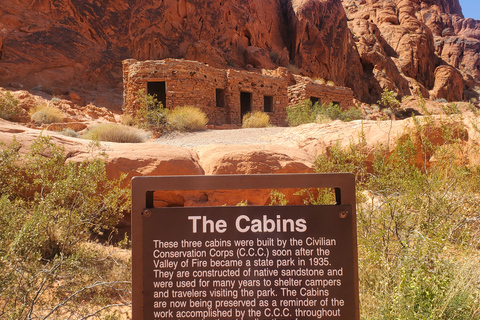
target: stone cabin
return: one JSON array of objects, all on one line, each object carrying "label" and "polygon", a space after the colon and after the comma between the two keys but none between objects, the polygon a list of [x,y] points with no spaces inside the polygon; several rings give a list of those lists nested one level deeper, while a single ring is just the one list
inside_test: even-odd
[{"label": "stone cabin", "polygon": [[286,107],[297,103],[304,99],[323,102],[334,102],[347,109],[353,106],[353,93],[349,88],[330,87],[317,84],[305,77],[294,76],[297,84],[288,87],[287,79],[283,77],[232,69],[217,69],[200,62],[178,59],[173,59],[138,61],[133,59],[123,60],[124,103],[123,112],[133,114],[138,110],[136,99],[136,93],[141,90],[153,95],[167,108],[172,109],[177,106],[193,105],[200,108],[207,114],[210,124],[218,125],[229,124],[241,125],[243,115],[251,111],[262,111],[269,114],[272,124],[280,126],[286,125]]}]

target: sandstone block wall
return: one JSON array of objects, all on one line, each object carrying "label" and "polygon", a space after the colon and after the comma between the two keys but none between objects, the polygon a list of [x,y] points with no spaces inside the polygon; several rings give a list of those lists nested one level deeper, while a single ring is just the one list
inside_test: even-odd
[{"label": "sandstone block wall", "polygon": [[313,97],[320,99],[319,103],[324,103],[328,104],[333,102],[339,105],[343,109],[347,110],[355,106],[353,100],[354,99],[353,92],[350,88],[331,86],[308,82],[304,82],[288,87],[288,91],[289,105],[295,105],[305,100],[310,99]]},{"label": "sandstone block wall", "polygon": [[[208,114],[210,124],[241,124],[242,112],[240,102],[241,92],[248,92],[252,95],[250,110],[264,111],[264,96],[273,96],[273,110],[269,112],[272,124],[279,125],[285,125],[286,109],[288,102],[286,84],[285,79],[255,73],[230,69],[226,70],[213,68],[203,63],[193,61],[174,59],[139,61],[131,59],[123,61],[124,93],[124,101],[123,112],[133,114],[140,108],[136,97],[138,91],[143,89],[147,93],[147,83],[152,82],[165,82],[166,92],[166,107],[172,109],[177,106],[191,105],[198,107]],[[224,90],[224,102],[221,107],[217,106],[217,100],[216,95],[217,89]]]},{"label": "sandstone block wall", "polygon": [[216,108],[216,100],[215,96],[216,88],[222,88],[226,87],[226,75],[224,71],[209,67],[202,63],[198,62],[173,59],[168,59],[164,60],[152,60],[139,62],[135,60],[126,60],[123,62],[124,80],[124,104],[123,108],[125,113],[134,114],[139,108],[137,100],[137,92],[140,90],[147,92],[147,83],[165,81],[166,103],[164,107],[172,109],[178,106],[195,106],[201,108],[209,117],[210,123],[217,124],[227,123],[227,117],[225,108]]},{"label": "sandstone block wall", "polygon": [[[286,125],[286,107],[314,97],[319,98],[322,103],[338,103],[344,110],[353,107],[353,93],[351,89],[317,84],[307,77],[296,76],[297,85],[289,86],[285,77],[269,75],[233,69],[217,69],[200,62],[178,59],[173,59],[138,61],[133,59],[123,61],[124,102],[123,109],[124,113],[135,114],[140,107],[137,100],[137,94],[141,89],[148,93],[149,83],[161,82],[164,87],[164,96],[156,99],[165,102],[165,107],[172,109],[177,106],[195,106],[203,110],[209,118],[209,123],[217,125],[228,124],[241,125],[243,115],[248,111],[268,111],[272,124],[281,126]],[[270,101],[269,110],[266,110],[265,99]]]},{"label": "sandstone block wall", "polygon": [[285,79],[248,72],[231,69],[227,71],[227,94],[226,101],[229,106],[230,112],[230,122],[236,124],[241,124],[241,111],[240,98],[241,92],[247,92],[252,94],[252,100],[251,111],[264,111],[264,96],[269,96],[273,97],[273,108],[272,112],[268,112],[272,124],[277,125],[286,125],[286,106],[288,106],[287,87]]}]

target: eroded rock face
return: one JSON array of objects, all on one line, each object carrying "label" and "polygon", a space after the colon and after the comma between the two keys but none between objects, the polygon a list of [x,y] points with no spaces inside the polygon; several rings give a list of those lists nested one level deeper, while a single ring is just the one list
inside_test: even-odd
[{"label": "eroded rock face", "polygon": [[288,3],[288,16],[292,38],[292,42],[290,56],[296,65],[300,67],[303,73],[310,76],[318,77],[333,81],[338,85],[344,85],[347,71],[347,58],[349,47],[350,32],[348,28],[346,15],[340,0],[293,0]]},{"label": "eroded rock face", "polygon": [[207,63],[215,67],[262,68],[274,69],[279,66],[287,67],[292,63],[303,75],[332,81],[339,85],[351,87],[360,101],[372,103],[378,100],[384,87],[393,90],[400,95],[412,94],[418,90],[427,94],[435,86],[435,71],[438,66],[448,64],[461,71],[468,84],[465,89],[474,88],[480,81],[480,22],[463,17],[458,0],[404,0],[388,1],[366,0],[224,0],[220,1],[176,0],[153,1],[75,0],[66,2],[47,0],[2,0],[0,4],[0,86],[29,89],[36,88],[49,93],[68,96],[85,105],[91,102],[112,109],[120,110],[122,83],[122,60],[132,58],[139,60],[173,58],[185,58]]},{"label": "eroded rock face", "polygon": [[[418,90],[428,97],[428,91],[433,89],[435,82],[435,71],[438,66],[448,64],[478,80],[479,76],[478,72],[480,61],[476,44],[480,23],[470,19],[464,19],[458,1],[450,0],[414,1],[412,0],[384,1],[366,0],[362,5],[356,1],[344,0],[343,4],[346,10],[350,28],[363,66],[363,79],[372,98],[369,102],[374,102],[379,96],[379,87],[393,90],[401,95],[415,94]],[[362,101],[369,101],[367,97]],[[351,83],[357,82],[351,79]],[[359,90],[355,89],[358,95]]]},{"label": "eroded rock face", "polygon": [[73,87],[81,86],[93,90],[98,86],[121,89],[121,60],[128,58],[134,58],[139,60],[189,57],[223,66],[229,64],[244,67],[246,63],[244,56],[246,48],[250,46],[260,47],[275,56],[281,54],[285,46],[283,38],[285,31],[280,3],[274,0],[259,1],[249,0],[202,1],[168,0],[160,2],[98,0],[59,2],[48,0],[29,1],[25,0],[4,0],[0,4],[0,37],[4,39],[0,69],[1,83],[6,86],[40,87],[61,94],[67,93]]}]

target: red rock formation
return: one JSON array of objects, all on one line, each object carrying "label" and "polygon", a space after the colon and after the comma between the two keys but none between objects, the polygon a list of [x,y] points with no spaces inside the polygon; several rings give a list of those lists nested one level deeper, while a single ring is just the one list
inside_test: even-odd
[{"label": "red rock formation", "polygon": [[448,65],[444,65],[437,68],[435,72],[435,85],[431,93],[431,99],[445,99],[448,101],[459,101],[463,100],[463,92],[464,84],[462,76],[456,69]]},{"label": "red rock formation", "polygon": [[37,88],[50,93],[74,97],[83,104],[93,101],[111,109],[120,109],[122,84],[121,61],[130,57],[138,60],[171,58],[186,58],[208,63],[216,67],[241,67],[272,68],[293,63],[304,75],[332,80],[337,84],[351,87],[359,100],[376,103],[383,88],[389,88],[403,95],[411,94],[419,88],[425,94],[434,87],[436,67],[446,63],[462,72],[466,87],[465,96],[479,96],[474,89],[480,80],[480,21],[464,18],[457,0],[401,0],[389,1],[367,0],[218,0],[178,0],[148,1],[80,0],[58,1],[46,0],[1,0],[0,5],[0,86],[29,89]]},{"label": "red rock formation", "polygon": [[306,75],[314,77],[318,77],[333,81],[338,85],[344,85],[347,72],[347,58],[349,47],[349,42],[350,32],[348,28],[346,16],[340,0],[294,0],[289,2],[288,13],[288,18],[292,35],[291,50],[290,55],[296,65],[301,67],[302,72]]}]

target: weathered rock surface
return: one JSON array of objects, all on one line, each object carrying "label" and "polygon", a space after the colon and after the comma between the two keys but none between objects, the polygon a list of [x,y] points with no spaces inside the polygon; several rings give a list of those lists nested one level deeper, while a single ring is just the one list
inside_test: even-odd
[{"label": "weathered rock surface", "polygon": [[189,149],[178,147],[162,145],[154,143],[136,144],[128,144],[102,143],[103,146],[107,148],[106,153],[108,156],[106,166],[108,176],[113,179],[120,178],[120,173],[126,173],[127,177],[126,181],[129,182],[135,176],[185,175],[201,175],[205,173],[200,165],[197,154]]},{"label": "weathered rock surface", "polygon": [[293,64],[305,75],[334,81],[338,85],[351,87],[360,101],[372,103],[377,101],[383,88],[389,88],[403,95],[413,94],[418,89],[427,94],[435,86],[435,70],[439,65],[448,64],[462,72],[467,98],[479,98],[475,88],[480,80],[480,21],[464,19],[458,0],[399,1],[309,0],[226,0],[222,1],[166,0],[161,2],[97,0],[60,2],[49,0],[3,0],[0,4],[0,85],[20,89],[35,89],[64,96],[81,105],[92,103],[119,111],[122,101],[122,59],[133,58],[138,60],[172,58],[186,58],[208,63],[216,67],[241,67],[271,68]]},{"label": "weathered rock surface", "polygon": [[[396,92],[403,96],[413,94],[419,89],[428,99],[428,91],[433,89],[436,80],[435,73],[436,68],[444,63],[460,70],[464,75],[469,75],[478,81],[479,77],[477,65],[480,64],[480,57],[476,54],[478,42],[476,30],[480,27],[480,22],[472,19],[464,19],[458,1],[453,0],[421,1],[404,0],[395,2],[366,0],[360,4],[356,1],[344,0],[343,4],[346,10],[350,28],[360,57],[363,69],[359,76],[356,72],[352,76],[365,82],[365,87],[355,88],[355,91],[363,101],[376,102],[381,92],[380,88],[387,88]],[[365,97],[367,90],[371,99]],[[350,81],[353,87],[356,81]],[[478,93],[471,94],[478,97]]]},{"label": "weathered rock surface", "polygon": [[340,0],[293,0],[288,2],[288,18],[292,39],[290,56],[296,66],[301,67],[302,72],[308,75],[323,78],[334,81],[338,85],[344,85],[347,72],[347,58],[349,47],[350,32],[348,28],[346,15]]},{"label": "weathered rock surface", "polygon": [[431,99],[445,99],[448,101],[459,101],[463,100],[464,83],[461,73],[451,66],[446,65],[444,66],[440,66],[436,69],[435,74],[435,84],[431,94]]},{"label": "weathered rock surface", "polygon": [[289,173],[312,172],[313,157],[297,149],[277,146],[236,146],[214,145],[199,148],[199,152],[200,162],[205,171],[205,174],[247,174],[270,173]]},{"label": "weathered rock surface", "polygon": [[[435,161],[435,155],[424,151],[416,134],[417,130],[412,119],[397,121],[355,121],[346,123],[339,121],[323,124],[309,124],[286,129],[270,138],[277,144],[253,145],[208,145],[207,139],[204,146],[198,146],[196,152],[192,149],[150,142],[141,144],[122,144],[101,142],[101,148],[93,153],[103,152],[107,155],[106,166],[108,177],[112,179],[118,178],[123,174],[128,175],[123,185],[128,186],[130,179],[135,176],[242,174],[299,173],[312,172],[315,156],[324,154],[328,156],[333,148],[337,146],[343,149],[349,148],[351,144],[361,143],[368,160],[373,161],[374,152],[381,146],[387,149],[387,154],[394,148],[397,138],[403,139],[412,133],[417,152],[415,161],[420,165],[427,159],[427,164]],[[272,200],[271,190],[257,189],[259,190],[222,190],[176,191],[156,192],[154,196],[155,206],[209,206],[232,205],[247,201],[251,205],[261,205],[270,204]],[[20,153],[24,155],[33,141],[41,134],[50,136],[52,141],[64,147],[69,161],[83,161],[92,157],[92,151],[88,146],[89,141],[64,136],[56,132],[48,132],[30,128],[0,119],[0,142],[9,144],[15,139],[20,145]],[[471,123],[472,119],[450,118],[448,126],[451,130],[452,137],[464,146],[465,150],[476,146],[480,141],[480,136],[476,128],[480,123]],[[435,145],[444,146],[450,143],[443,138],[439,117],[432,124],[423,127],[424,133]],[[280,189],[290,205],[302,204],[309,199],[308,194],[295,194],[298,190]],[[468,157],[463,154],[458,154],[458,160],[475,163],[479,160],[474,153]],[[126,216],[122,224],[128,228],[130,218]]]}]

